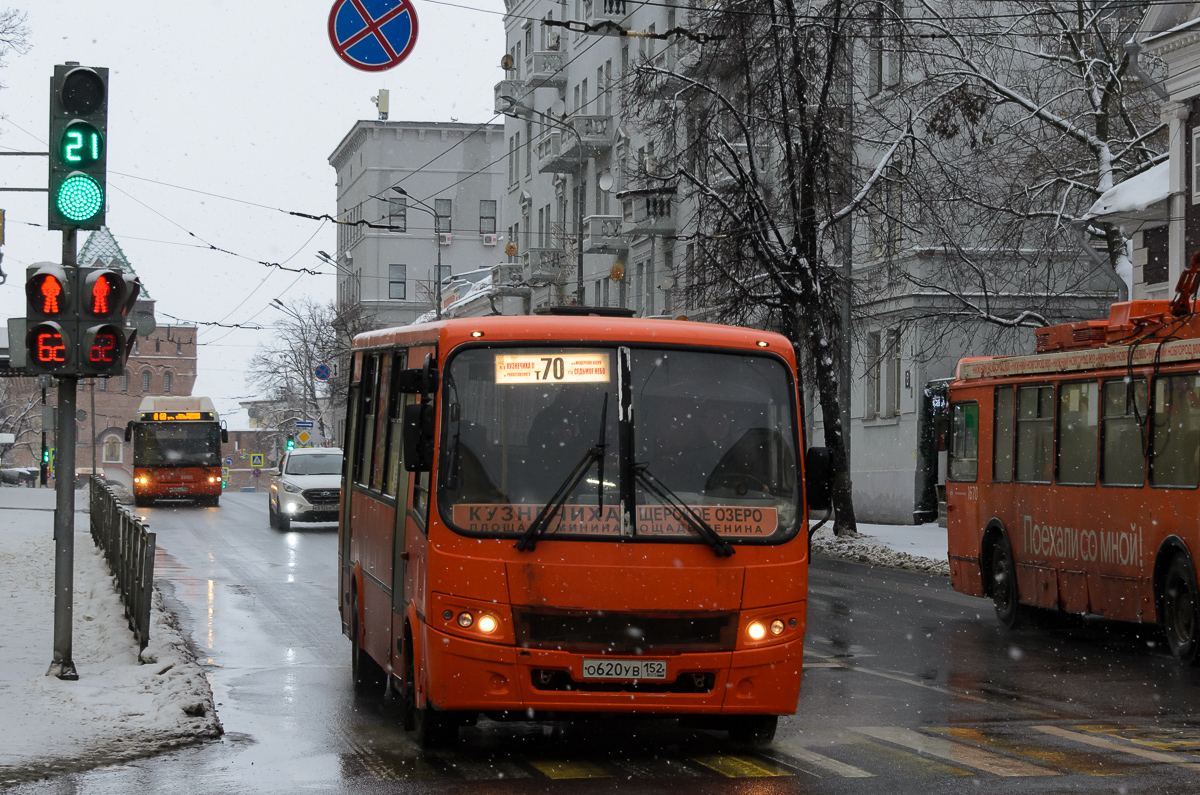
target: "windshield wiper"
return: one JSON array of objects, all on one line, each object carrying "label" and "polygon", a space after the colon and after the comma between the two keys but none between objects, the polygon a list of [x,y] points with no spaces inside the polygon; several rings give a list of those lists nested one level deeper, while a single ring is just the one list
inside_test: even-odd
[{"label": "windshield wiper", "polygon": [[675,509],[688,523],[699,536],[708,542],[718,557],[729,557],[735,553],[734,547],[722,537],[700,516],[681,500],[677,494],[651,474],[648,470],[648,464],[634,464],[635,478],[641,482],[644,488]]},{"label": "windshield wiper", "polygon": [[561,509],[569,496],[578,486],[594,463],[600,462],[600,482],[598,486],[602,501],[603,481],[603,461],[607,446],[605,442],[608,394],[604,393],[600,426],[600,434],[598,443],[587,451],[579,462],[555,492],[551,499],[540,511],[515,545],[516,549],[522,551],[535,549],[537,538],[550,523]]}]

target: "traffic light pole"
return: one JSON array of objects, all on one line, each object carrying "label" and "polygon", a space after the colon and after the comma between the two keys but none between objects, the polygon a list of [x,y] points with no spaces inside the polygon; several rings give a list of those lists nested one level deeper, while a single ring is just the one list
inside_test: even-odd
[{"label": "traffic light pole", "polygon": [[[56,434],[57,450],[55,468],[56,507],[54,520],[55,566],[53,657],[47,675],[53,675],[63,680],[75,680],[79,678],[72,657],[74,525],[75,493],[74,489],[77,427],[76,422],[77,390],[78,377],[72,374],[60,376],[58,380],[58,422]],[[77,230],[63,230],[63,267],[74,280],[77,263]]]}]

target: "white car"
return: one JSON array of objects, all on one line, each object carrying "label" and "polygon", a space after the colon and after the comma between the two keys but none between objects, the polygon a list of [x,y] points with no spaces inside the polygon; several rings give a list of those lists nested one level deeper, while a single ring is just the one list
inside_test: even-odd
[{"label": "white car", "polygon": [[269,520],[272,527],[288,532],[293,521],[320,522],[334,522],[338,520],[343,452],[336,448],[299,448],[286,453],[280,464],[276,481],[271,485],[269,495]]}]

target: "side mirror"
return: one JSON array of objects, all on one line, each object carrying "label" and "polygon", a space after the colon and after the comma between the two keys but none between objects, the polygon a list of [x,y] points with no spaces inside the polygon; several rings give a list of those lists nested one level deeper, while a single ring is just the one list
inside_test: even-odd
[{"label": "side mirror", "polygon": [[805,491],[808,510],[829,510],[831,505],[832,475],[831,459],[828,449],[823,447],[812,447],[807,450],[805,457]]},{"label": "side mirror", "polygon": [[434,410],[432,405],[427,403],[415,403],[404,406],[403,424],[404,464],[407,472],[423,472],[432,470],[434,439]]},{"label": "side mirror", "polygon": [[125,427],[124,436],[124,441],[129,443],[132,439],[132,434],[133,422],[129,421]]},{"label": "side mirror", "polygon": [[398,391],[405,394],[414,394],[419,395],[432,394],[437,391],[439,378],[438,372],[433,366],[433,360],[431,355],[427,353],[423,367],[402,370],[397,372],[394,377],[396,382]]}]

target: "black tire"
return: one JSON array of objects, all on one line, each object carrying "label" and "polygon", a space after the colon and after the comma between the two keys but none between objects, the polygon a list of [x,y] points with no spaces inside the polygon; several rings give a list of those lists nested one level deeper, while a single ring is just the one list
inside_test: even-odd
[{"label": "black tire", "polygon": [[1162,622],[1172,653],[1178,660],[1186,665],[1196,665],[1200,660],[1200,596],[1197,589],[1196,575],[1190,558],[1182,553],[1173,558],[1165,574],[1162,602],[1163,607]]},{"label": "black tire", "polygon": [[268,508],[269,516],[268,521],[271,528],[278,528],[278,515],[272,503],[269,502]]},{"label": "black tire", "polygon": [[454,745],[458,739],[458,722],[456,714],[437,711],[428,706],[414,710],[414,725],[415,739],[419,747],[423,749],[439,748]]},{"label": "black tire", "polygon": [[385,681],[384,672],[377,662],[361,647],[357,598],[355,595],[351,602],[352,617],[351,621],[352,665],[352,680],[356,693],[365,696],[370,696],[379,694]]},{"label": "black tire", "polygon": [[1015,564],[1007,537],[1002,535],[993,548],[989,576],[991,580],[991,593],[998,620],[1006,627],[1013,628],[1019,625],[1023,611],[1019,600]]},{"label": "black tire", "polygon": [[278,529],[283,532],[290,532],[291,528],[291,518],[281,513],[277,514],[276,523]]},{"label": "black tire", "polygon": [[753,748],[769,744],[775,736],[779,717],[772,715],[767,716],[742,716],[731,718],[728,728],[729,737],[732,743],[743,748]]},{"label": "black tire", "polygon": [[135,507],[147,507],[151,504],[151,500],[149,498],[141,497],[135,497]]}]

